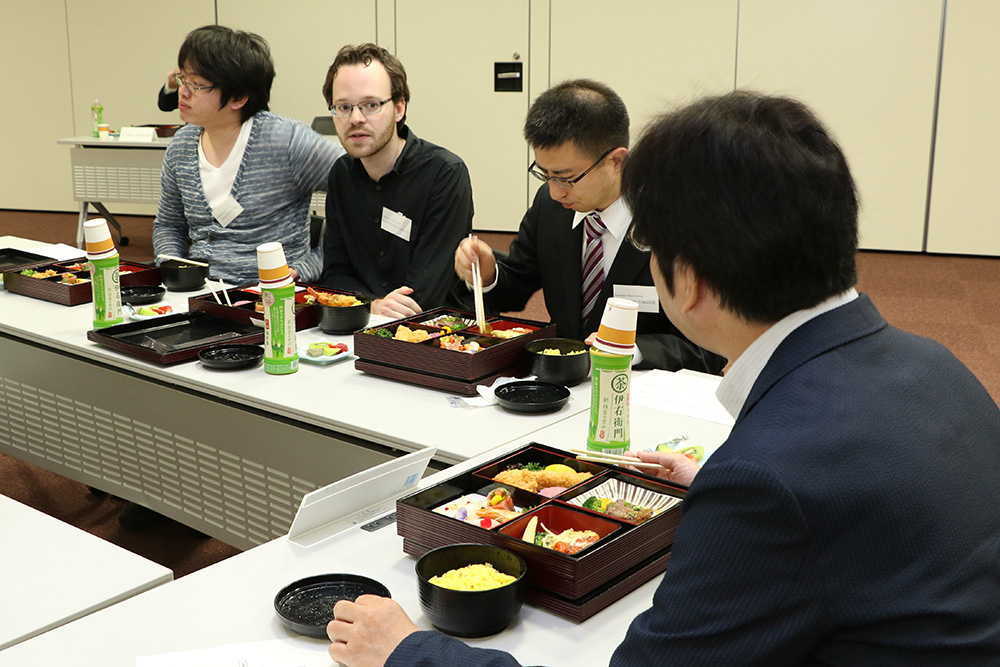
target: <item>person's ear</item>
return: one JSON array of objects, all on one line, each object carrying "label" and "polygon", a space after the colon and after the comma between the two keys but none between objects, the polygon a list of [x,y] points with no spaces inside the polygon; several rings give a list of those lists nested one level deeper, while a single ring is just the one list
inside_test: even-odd
[{"label": "person's ear", "polygon": [[401,99],[394,103],[395,118],[395,122],[399,123],[405,115],[406,109],[406,100]]},{"label": "person's ear", "polygon": [[234,98],[230,99],[228,105],[230,109],[235,110],[239,110],[243,108],[248,101],[248,96],[245,95],[238,98]]},{"label": "person's ear", "polygon": [[706,285],[689,264],[677,261],[674,266],[674,292],[677,298],[677,302],[681,312],[691,312],[706,296]]},{"label": "person's ear", "polygon": [[617,174],[620,174],[622,169],[624,160],[628,152],[628,149],[624,147],[619,147],[610,152],[607,158],[611,163]]}]

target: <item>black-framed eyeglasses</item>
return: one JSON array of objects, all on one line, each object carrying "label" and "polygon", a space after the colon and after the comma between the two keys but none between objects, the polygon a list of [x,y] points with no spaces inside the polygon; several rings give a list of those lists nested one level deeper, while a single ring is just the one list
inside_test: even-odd
[{"label": "black-framed eyeglasses", "polygon": [[541,181],[554,184],[565,189],[572,189],[573,185],[578,182],[601,163],[615,148],[611,148],[601,155],[593,164],[580,174],[572,179],[561,177],[549,176],[537,169],[535,160],[531,164],[528,168],[529,173]]},{"label": "black-framed eyeglasses", "polygon": [[206,85],[198,86],[187,80],[183,74],[178,73],[174,77],[180,86],[185,88],[192,94],[204,90],[209,90],[215,88],[215,85]]},{"label": "black-framed eyeglasses", "polygon": [[353,110],[356,106],[362,114],[368,116],[378,114],[382,109],[384,105],[392,101],[391,97],[382,101],[374,100],[366,100],[354,105],[346,103],[340,103],[329,106],[328,108],[333,117],[349,117],[353,112]]}]

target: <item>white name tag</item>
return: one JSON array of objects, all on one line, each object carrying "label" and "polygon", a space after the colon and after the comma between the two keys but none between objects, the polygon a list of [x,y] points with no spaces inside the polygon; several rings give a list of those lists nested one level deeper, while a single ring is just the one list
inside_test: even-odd
[{"label": "white name tag", "polygon": [[638,312],[653,313],[659,312],[659,304],[657,294],[654,286],[630,285],[623,285],[615,284],[613,287],[613,295],[617,298],[624,298],[632,300],[639,304]]},{"label": "white name tag", "polygon": [[389,233],[398,237],[405,241],[409,242],[410,238],[412,221],[401,213],[395,212],[383,207],[381,224],[381,228]]},{"label": "white name tag", "polygon": [[220,205],[212,209],[213,217],[224,227],[228,226],[244,209],[233,196],[229,195]]}]

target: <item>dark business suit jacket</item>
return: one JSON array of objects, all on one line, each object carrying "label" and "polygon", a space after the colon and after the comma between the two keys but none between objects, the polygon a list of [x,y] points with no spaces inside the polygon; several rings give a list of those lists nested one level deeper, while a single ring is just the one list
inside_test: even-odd
[{"label": "dark business suit jacket", "polygon": [[[780,344],[755,383],[727,441],[714,453],[689,487],[669,566],[648,610],[635,619],[610,663],[617,667],[647,665],[780,667],[785,665],[978,667],[1000,663],[1000,411],[983,386],[941,345],[889,327],[866,296],[804,323]],[[397,649],[387,665],[514,665],[512,658],[498,652],[482,653],[437,633],[412,634]]]},{"label": "dark business suit jacket", "polygon": [[162,85],[158,93],[158,107],[161,111],[168,112],[177,110],[179,105],[179,91],[175,91],[168,93],[164,92]]},{"label": "dark business suit jacket", "polygon": [[[532,295],[540,288],[551,320],[556,323],[559,336],[582,340],[598,329],[607,299],[614,295],[613,285],[653,285],[649,267],[649,253],[640,252],[627,241],[622,243],[608,274],[597,302],[586,323],[582,322],[582,255],[584,224],[572,227],[574,212],[551,199],[544,184],[537,192],[533,203],[525,215],[506,259],[500,259],[499,282],[484,297],[487,308],[498,312],[522,310]],[[639,313],[637,323],[637,344],[643,356],[642,368],[659,368],[669,370],[685,368],[718,374],[725,365],[725,360],[691,343],[673,326],[660,307],[657,313]]]}]

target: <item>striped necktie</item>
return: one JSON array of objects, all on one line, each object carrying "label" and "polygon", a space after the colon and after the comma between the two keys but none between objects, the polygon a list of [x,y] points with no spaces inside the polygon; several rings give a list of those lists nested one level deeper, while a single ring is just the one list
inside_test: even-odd
[{"label": "striped necktie", "polygon": [[596,211],[586,216],[585,222],[586,245],[584,254],[582,292],[582,321],[586,323],[595,305],[604,283],[605,276],[603,267],[604,257],[602,235],[607,228]]}]

